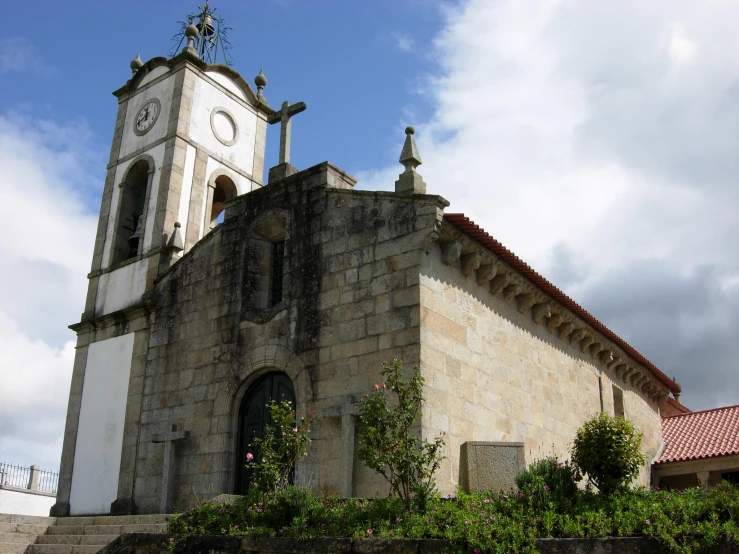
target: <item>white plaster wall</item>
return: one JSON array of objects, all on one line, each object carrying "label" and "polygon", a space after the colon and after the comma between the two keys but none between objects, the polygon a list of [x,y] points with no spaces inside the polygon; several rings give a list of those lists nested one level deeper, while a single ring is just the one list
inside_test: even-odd
[{"label": "white plaster wall", "polygon": [[207,71],[206,75],[216,81],[225,88],[246,102],[246,96],[239,86],[234,83],[231,79],[220,73],[212,71]]},{"label": "white plaster wall", "polygon": [[9,514],[48,517],[50,509],[56,501],[56,497],[8,489],[4,488],[0,488],[0,514]]},{"label": "white plaster wall", "polygon": [[141,88],[150,82],[151,82],[170,71],[169,68],[162,66],[156,68],[147,74],[142,80],[139,84],[137,88]]},{"label": "white plaster wall", "polygon": [[89,346],[84,381],[73,470],[70,500],[70,515],[105,513],[110,512],[110,505],[117,496],[126,402],[134,342],[134,332],[129,334],[94,343]]},{"label": "white plaster wall", "polygon": [[[142,91],[131,98],[128,103],[119,158],[124,157],[162,138],[166,135],[175,77],[174,73],[167,78]],[[157,120],[148,132],[141,136],[136,135],[133,130],[136,118],[141,108],[153,98],[159,99],[161,109]]]},{"label": "white plaster wall", "polygon": [[[248,174],[252,174],[256,132],[256,126],[257,118],[255,113],[245,102],[234,99],[214,84],[202,78],[197,78],[195,84],[190,125],[190,136],[192,140],[201,145],[219,160],[226,160]],[[223,107],[231,113],[238,125],[238,140],[231,146],[225,146],[215,136],[211,127],[211,111],[218,107]]]},{"label": "white plaster wall", "polygon": [[99,281],[95,309],[98,316],[110,313],[139,303],[145,290],[146,276],[149,260],[145,258],[137,262],[128,264],[108,273],[101,275]]},{"label": "white plaster wall", "polygon": [[[155,170],[152,181],[145,227],[143,251],[144,253],[151,249],[154,220],[154,216],[156,209],[156,201],[158,193],[165,149],[165,145],[163,142],[145,153],[154,160]],[[113,191],[103,254],[103,268],[108,267],[109,263],[113,239],[115,232],[115,222],[121,190],[121,184],[129,167],[139,159],[137,157],[117,166],[116,171]]]},{"label": "white plaster wall", "polygon": [[183,238],[187,236],[186,234],[188,222],[188,216],[192,190],[194,167],[196,155],[196,150],[192,145],[187,145],[185,154],[184,171],[180,201],[178,212],[178,220],[182,226],[180,231]]}]

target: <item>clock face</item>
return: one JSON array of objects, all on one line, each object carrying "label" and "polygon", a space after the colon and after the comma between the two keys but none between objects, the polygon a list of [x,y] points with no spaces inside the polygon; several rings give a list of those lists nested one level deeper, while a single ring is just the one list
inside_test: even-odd
[{"label": "clock face", "polygon": [[135,130],[137,135],[143,135],[153,126],[157,119],[160,111],[160,104],[158,100],[154,99],[146,103],[139,112],[135,121]]}]

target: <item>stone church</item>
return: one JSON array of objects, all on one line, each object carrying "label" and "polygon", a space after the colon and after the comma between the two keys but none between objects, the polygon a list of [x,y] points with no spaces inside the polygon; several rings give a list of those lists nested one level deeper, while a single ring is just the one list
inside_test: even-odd
[{"label": "stone church", "polygon": [[[644,434],[644,448],[650,462],[661,454],[660,408],[678,386],[648,360],[464,215],[448,211],[450,202],[429,190],[416,169],[422,161],[408,127],[394,193],[356,189],[356,180],[328,161],[300,171],[289,163],[291,118],[306,108],[303,102],[273,110],[263,94],[267,80],[260,71],[253,88],[230,67],[205,62],[191,45],[198,30],[192,25],[185,31],[190,44],[174,57],[132,62],[133,77],[115,93],[119,106],[105,182],[84,312],[76,324],[77,344],[66,423],[57,500],[51,515],[172,512],[222,494],[245,492],[244,457],[250,439],[265,427],[265,403],[271,398],[293,398],[299,414],[317,413],[309,454],[296,470],[296,481],[319,492],[365,497],[386,491],[382,481],[354,457],[355,400],[377,384],[382,362],[398,357],[409,367],[418,366],[426,382],[421,434],[430,439],[446,431],[445,460],[436,477],[441,493],[453,494],[458,485],[473,486],[475,463],[510,447],[530,461],[551,454],[566,458],[576,429],[598,410],[627,416]],[[280,158],[263,184],[267,125],[280,126]],[[639,479],[648,485],[647,466]]]}]

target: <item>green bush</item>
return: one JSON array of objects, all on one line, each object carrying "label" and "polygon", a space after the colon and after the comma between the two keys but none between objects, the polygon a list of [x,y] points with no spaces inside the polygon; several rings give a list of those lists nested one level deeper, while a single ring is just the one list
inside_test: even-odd
[{"label": "green bush", "polygon": [[389,482],[392,495],[401,499],[408,508],[414,503],[422,507],[435,490],[433,475],[438,468],[442,459],[441,452],[444,445],[444,437],[438,437],[432,442],[422,440],[419,431],[414,428],[421,416],[424,380],[416,368],[410,376],[404,376],[402,360],[395,359],[390,363],[384,363],[382,373],[385,383],[374,385],[374,390],[359,402],[359,415],[357,429],[359,458],[365,465],[379,473]]},{"label": "green bush", "polygon": [[612,417],[604,413],[599,413],[584,424],[577,432],[572,449],[572,460],[575,467],[588,477],[589,482],[595,485],[602,494],[608,495],[627,486],[638,474],[641,467],[647,462],[641,450],[642,433],[638,432],[628,420],[620,417]]},{"label": "green bush", "polygon": [[266,426],[264,436],[255,438],[249,445],[251,452],[247,453],[246,467],[253,469],[253,483],[261,492],[273,492],[286,489],[290,484],[297,461],[307,453],[307,449],[311,441],[310,436],[310,427],[315,421],[312,416],[303,417],[297,422],[295,410],[290,401],[282,400],[279,404],[272,399],[268,405],[272,424]]},{"label": "green bush", "polygon": [[543,507],[552,502],[559,507],[564,508],[572,501],[578,489],[577,484],[581,477],[574,467],[568,461],[559,462],[556,457],[548,457],[536,461],[517,476],[515,481],[519,491],[525,494],[529,494],[539,507]]},{"label": "green bush", "polygon": [[450,541],[448,552],[462,553],[481,552],[515,553],[536,551],[536,539],[545,537],[564,538],[650,536],[661,544],[661,551],[682,554],[715,552],[718,544],[727,540],[730,545],[739,546],[739,489],[726,483],[708,490],[695,488],[683,491],[653,491],[642,489],[624,489],[607,496],[581,490],[575,492],[566,511],[550,504],[542,508],[533,505],[531,495],[524,493],[489,492],[448,499],[430,498],[425,509],[407,508],[399,498],[347,499],[314,496],[310,491],[292,487],[271,495],[252,495],[225,506],[205,504],[173,518],[168,526],[173,541],[164,545],[177,552],[179,537],[191,534],[206,534],[278,537],[338,537],[444,539]]}]

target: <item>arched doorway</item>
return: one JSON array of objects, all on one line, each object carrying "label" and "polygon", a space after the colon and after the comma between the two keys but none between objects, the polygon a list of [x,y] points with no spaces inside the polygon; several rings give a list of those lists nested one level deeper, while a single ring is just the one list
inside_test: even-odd
[{"label": "arched doorway", "polygon": [[257,379],[248,389],[240,405],[237,430],[237,443],[234,494],[246,494],[251,476],[251,471],[245,468],[245,458],[248,451],[248,447],[253,438],[263,436],[266,425],[271,423],[268,407],[270,400],[280,401],[285,399],[291,401],[295,407],[296,398],[292,382],[286,374],[281,372],[270,372]]}]

